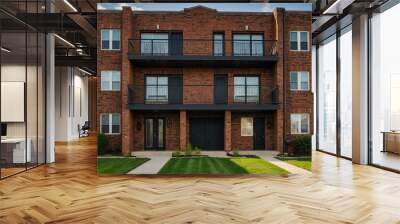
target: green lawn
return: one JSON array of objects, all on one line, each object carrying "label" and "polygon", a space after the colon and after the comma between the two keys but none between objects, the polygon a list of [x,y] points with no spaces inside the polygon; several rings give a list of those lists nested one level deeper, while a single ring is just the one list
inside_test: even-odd
[{"label": "green lawn", "polygon": [[231,161],[240,166],[244,168],[248,173],[255,174],[289,174],[289,172],[277,166],[262,159],[258,158],[235,158],[231,159]]},{"label": "green lawn", "polygon": [[300,158],[292,157],[275,157],[277,158],[288,163],[301,168],[311,171],[312,161],[311,162],[311,157],[298,157]]},{"label": "green lawn", "polygon": [[151,159],[145,158],[132,158],[129,157],[125,158],[99,158],[97,161],[97,169],[99,173],[104,174],[124,174],[137,167],[141,165]]},{"label": "green lawn", "polygon": [[288,172],[265,161],[261,159],[255,158],[227,158],[205,157],[199,157],[195,158],[171,158],[164,166],[159,172],[159,174],[287,174]]}]

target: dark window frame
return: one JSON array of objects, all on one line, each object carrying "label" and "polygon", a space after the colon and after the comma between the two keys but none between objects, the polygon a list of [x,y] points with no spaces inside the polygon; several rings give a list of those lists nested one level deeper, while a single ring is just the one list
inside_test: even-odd
[{"label": "dark window frame", "polygon": [[[247,103],[260,104],[261,102],[261,82],[260,75],[243,75],[237,74],[239,75],[234,75],[233,79],[235,79],[235,77],[244,77],[245,79],[245,84],[243,85],[235,85],[234,80],[233,81],[233,102],[241,104],[239,103],[249,104]],[[258,97],[257,102],[251,102],[253,101],[248,102],[248,97],[252,97],[247,95],[247,87],[250,86],[257,86],[258,88]],[[245,88],[244,102],[239,102],[235,100],[235,87],[238,86],[244,86]],[[258,85],[247,85],[247,78],[257,78],[258,80]]]},{"label": "dark window frame", "polygon": [[[231,41],[231,55],[234,56],[252,56],[250,57],[259,56],[265,56],[265,37],[264,32],[260,32],[232,32]],[[234,36],[236,35],[250,35],[250,54],[248,55],[237,55],[235,54],[234,45],[234,41],[235,43]],[[253,35],[261,35],[262,37],[262,41],[261,39],[262,45],[262,54],[260,55],[253,55],[252,42],[253,44]],[[254,40],[257,41],[261,41],[259,40]]]},{"label": "dark window frame", "polygon": [[[212,45],[213,53],[212,51],[213,56],[225,56],[225,33],[222,31],[216,31],[214,32],[213,33]],[[222,35],[222,54],[220,55],[216,54],[215,49],[215,35]]]}]

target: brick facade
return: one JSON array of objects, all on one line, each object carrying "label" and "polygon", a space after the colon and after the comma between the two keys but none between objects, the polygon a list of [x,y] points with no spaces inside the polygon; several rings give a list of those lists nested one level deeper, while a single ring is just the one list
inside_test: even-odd
[{"label": "brick facade", "polygon": [[[254,148],[254,138],[241,136],[240,117],[263,117],[265,129],[265,149],[283,152],[285,139],[290,138],[290,113],[310,113],[310,134],[313,134],[313,93],[309,91],[289,91],[289,71],[309,71],[310,86],[312,85],[311,74],[311,50],[303,52],[294,52],[289,50],[290,31],[309,31],[311,47],[311,13],[301,12],[288,12],[283,9],[277,9],[272,13],[244,13],[222,12],[202,7],[196,7],[177,12],[137,12],[125,7],[122,11],[98,11],[98,46],[101,46],[100,39],[102,29],[121,29],[121,50],[105,51],[98,47],[98,72],[109,70],[121,70],[121,91],[117,92],[100,91],[101,79],[97,78],[97,126],[100,130],[100,113],[121,113],[121,134],[108,136],[110,140],[110,150],[119,151],[126,155],[132,151],[145,149],[144,138],[145,117],[161,117],[165,119],[165,150],[171,150],[184,149],[190,141],[189,134],[190,117],[197,112],[181,110],[167,112],[143,111],[132,111],[128,109],[128,85],[133,85],[143,91],[134,91],[133,100],[137,102],[144,102],[145,75],[165,75],[182,76],[183,86],[183,104],[214,104],[214,75],[226,75],[228,79],[228,104],[233,103],[233,80],[235,75],[255,75],[259,77],[260,83],[260,103],[271,103],[272,89],[278,88],[278,108],[274,111],[255,112],[221,111],[224,123],[224,150],[236,149],[247,150]],[[128,39],[140,39],[140,32],[151,32],[158,32],[179,31],[183,33],[183,39],[213,39],[213,32],[223,32],[225,36],[224,51],[228,55],[232,52],[231,35],[236,32],[249,33],[262,33],[265,40],[276,40],[276,48],[279,60],[273,65],[267,65],[261,68],[242,67],[238,68],[188,67],[134,67],[128,57]],[[184,42],[183,47],[183,54],[201,55],[210,54],[213,50],[212,40],[208,43],[199,44]]]}]

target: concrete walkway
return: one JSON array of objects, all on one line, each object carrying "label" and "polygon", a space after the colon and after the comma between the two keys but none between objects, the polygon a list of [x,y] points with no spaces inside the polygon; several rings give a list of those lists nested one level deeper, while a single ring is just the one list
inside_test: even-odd
[{"label": "concrete walkway", "polygon": [[[127,174],[157,174],[162,167],[166,164],[171,157],[173,151],[141,151],[139,152],[134,152],[135,156],[140,157],[150,158],[150,160],[145,163],[137,168],[128,172]],[[310,171],[303,169],[280,160],[273,157],[279,153],[275,151],[240,151],[239,154],[244,155],[256,155],[265,160],[273,164],[286,170],[292,174],[301,174],[306,175],[312,173]],[[225,151],[203,151],[202,153],[211,157],[228,157]]]},{"label": "concrete walkway", "polygon": [[147,151],[143,151],[141,152],[134,152],[135,156],[139,157],[150,158],[150,160],[146,162],[142,165],[128,172],[127,174],[157,174],[162,167],[166,164],[171,157],[172,152],[170,151],[151,151],[153,152]]}]

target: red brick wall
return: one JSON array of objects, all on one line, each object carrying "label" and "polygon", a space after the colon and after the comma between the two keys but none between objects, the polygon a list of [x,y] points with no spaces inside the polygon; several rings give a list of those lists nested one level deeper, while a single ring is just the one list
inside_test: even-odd
[{"label": "red brick wall", "polygon": [[[311,91],[311,87],[313,82],[312,77],[312,64],[311,66],[312,59],[311,42],[312,44],[311,29],[311,13],[287,12],[286,21],[287,22],[286,29],[288,33],[291,31],[309,31],[309,36],[310,50],[305,52],[300,52],[290,51],[289,40],[289,35],[286,35],[285,40],[286,40],[287,58],[287,85],[289,90],[290,82],[290,71],[309,71],[310,91],[287,91],[287,102],[288,114],[286,120],[290,121],[290,113],[310,113],[310,134],[314,133],[313,132],[313,94]],[[291,122],[287,122],[286,130],[290,138],[290,123]]]},{"label": "red brick wall", "polygon": [[252,117],[253,119],[256,117],[264,117],[265,135],[265,150],[273,150],[272,146],[273,146],[275,134],[272,123],[273,121],[273,117],[271,113],[250,113],[232,112],[232,125],[231,129],[232,137],[232,149],[245,150],[250,150],[254,149],[254,141],[253,136],[241,136],[241,117]]},{"label": "red brick wall", "polygon": [[[120,28],[121,26],[121,12],[116,12],[112,13],[100,13],[98,17],[97,28],[97,36],[99,37],[97,40],[97,73],[98,71],[97,78],[97,127],[99,131],[101,127],[100,124],[100,113],[121,113],[121,93],[113,91],[101,91],[101,71],[114,70],[121,70],[121,64],[122,58],[121,51],[105,51],[101,50],[101,29]],[[108,146],[108,150],[114,152],[121,152],[121,135],[107,135],[109,142]]]}]

